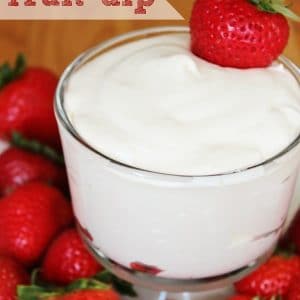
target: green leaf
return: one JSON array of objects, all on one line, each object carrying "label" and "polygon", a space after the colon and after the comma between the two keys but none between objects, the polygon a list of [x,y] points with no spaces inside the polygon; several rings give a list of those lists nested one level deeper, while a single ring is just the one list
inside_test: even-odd
[{"label": "green leaf", "polygon": [[65,288],[65,292],[70,292],[78,290],[89,289],[98,289],[102,290],[109,289],[109,286],[105,283],[104,283],[92,278],[87,278],[89,279],[80,279],[72,283]]},{"label": "green leaf", "polygon": [[137,297],[137,294],[133,287],[133,285],[124,280],[120,279],[108,271],[106,270],[97,274],[96,274],[95,278],[100,281],[112,285],[116,291],[122,295],[132,297]]},{"label": "green leaf", "polygon": [[295,13],[291,10],[290,10],[288,5],[285,5],[283,0],[250,0],[250,2],[257,6],[260,9],[267,12],[274,13],[279,13],[292,20],[298,22],[300,22],[300,17]]},{"label": "green leaf", "polygon": [[26,63],[25,56],[23,54],[19,54],[16,59],[14,71],[14,75],[16,76],[20,76],[25,71],[26,67]]},{"label": "green leaf", "polygon": [[258,5],[260,2],[260,0],[251,0],[250,2],[256,5]]},{"label": "green leaf", "polygon": [[252,3],[256,5],[259,9],[270,13],[275,13],[274,9],[271,6],[268,1],[256,0],[251,0]]},{"label": "green leaf", "polygon": [[31,140],[27,139],[21,134],[18,132],[13,132],[12,135],[11,140],[11,144],[19,148],[32,152],[40,154],[55,162],[59,164],[64,165],[64,159],[62,154],[56,151],[50,147],[39,142],[35,140]]},{"label": "green leaf", "polygon": [[20,54],[19,54],[16,59],[15,64],[13,69],[6,61],[1,67],[0,65],[0,89],[4,87],[7,84],[15,79],[21,75],[22,75],[26,68],[26,63],[24,55]]},{"label": "green leaf", "polygon": [[287,7],[279,4],[274,3],[273,5],[272,3],[272,7],[276,12],[280,13],[286,17],[296,22],[300,22],[300,17],[292,11]]},{"label": "green leaf", "polygon": [[60,294],[55,291],[51,291],[46,288],[34,285],[30,286],[22,286],[22,285],[17,287],[17,294],[18,300],[41,300],[47,298],[51,296],[55,296]]}]

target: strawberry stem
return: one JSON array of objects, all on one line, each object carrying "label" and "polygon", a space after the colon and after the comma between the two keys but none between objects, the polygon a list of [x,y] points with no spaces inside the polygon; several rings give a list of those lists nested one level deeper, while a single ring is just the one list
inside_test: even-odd
[{"label": "strawberry stem", "polygon": [[32,285],[36,285],[38,281],[40,270],[41,269],[36,268],[38,269],[34,269],[31,274],[30,281]]},{"label": "strawberry stem", "polygon": [[26,68],[26,63],[24,55],[20,54],[19,54],[16,59],[15,64],[13,68],[7,62],[0,66],[0,89],[2,88],[10,82],[12,81],[21,75],[22,75]]},{"label": "strawberry stem", "polygon": [[291,10],[290,11],[289,6],[284,4],[284,0],[249,0],[254,4],[260,9],[267,12],[272,13],[277,13],[281,14],[290,19],[297,22],[300,22],[300,17],[295,13]]},{"label": "strawberry stem", "polygon": [[13,132],[12,135],[11,140],[11,144],[16,147],[32,152],[40,154],[53,161],[57,163],[62,165],[64,164],[64,160],[63,155],[59,153],[50,147],[39,142],[35,140],[31,140],[27,139],[21,134],[18,132]]}]

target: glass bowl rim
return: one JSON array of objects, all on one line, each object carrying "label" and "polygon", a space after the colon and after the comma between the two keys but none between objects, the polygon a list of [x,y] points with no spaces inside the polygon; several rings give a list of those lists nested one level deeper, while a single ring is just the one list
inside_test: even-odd
[{"label": "glass bowl rim", "polygon": [[[150,27],[143,29],[132,31],[107,40],[85,51],[74,59],[63,72],[58,84],[55,95],[54,104],[55,114],[59,122],[73,138],[88,150],[100,156],[114,165],[125,168],[132,171],[140,172],[155,175],[182,178],[207,178],[231,175],[242,173],[256,169],[270,164],[276,160],[284,156],[294,149],[300,142],[300,132],[294,140],[285,148],[275,155],[259,163],[231,171],[213,174],[193,175],[184,175],[154,171],[133,166],[114,159],[102,153],[90,145],[83,139],[72,125],[64,108],[64,89],[73,73],[83,64],[90,59],[101,54],[103,52],[108,48],[120,43],[126,43],[126,41],[135,38],[144,38],[148,35],[184,33],[189,33],[189,28],[186,26],[159,26],[157,27]],[[280,56],[278,60],[282,65],[291,72],[300,85],[300,70],[297,66],[284,56]]]}]

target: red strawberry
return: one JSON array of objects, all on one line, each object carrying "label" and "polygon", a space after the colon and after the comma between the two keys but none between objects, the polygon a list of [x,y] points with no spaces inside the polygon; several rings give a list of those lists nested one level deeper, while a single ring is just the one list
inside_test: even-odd
[{"label": "red strawberry", "polygon": [[[300,19],[277,1],[258,0],[196,0],[193,10],[190,23],[191,33],[191,46],[193,53],[206,60],[219,65],[227,67],[247,68],[260,67],[265,67],[271,64],[283,51],[288,42],[289,32],[289,28],[287,20],[282,14],[286,14],[296,20]],[[253,2],[259,3],[256,6]]]},{"label": "red strawberry", "polygon": [[0,155],[0,195],[4,195],[9,193],[19,186],[31,181],[42,181],[53,184],[59,187],[64,188],[67,184],[67,180],[64,168],[61,167],[40,155],[31,153],[17,148],[10,148]]},{"label": "red strawberry", "polygon": [[23,267],[16,262],[12,259],[4,256],[0,256],[0,300],[15,300],[17,299],[16,295],[16,291],[17,285],[24,284],[29,284],[29,276]]},{"label": "red strawberry", "polygon": [[287,258],[280,256],[273,256],[270,260],[259,268],[254,272],[234,285],[239,293],[254,296],[271,297],[277,295],[283,296],[286,295],[294,279],[300,276],[300,257],[294,256]]},{"label": "red strawberry", "polygon": [[63,196],[56,188],[40,183],[29,183],[19,188],[11,194],[0,201],[0,254],[8,255],[13,257],[24,264],[30,266],[37,262],[45,251],[52,238],[63,228],[69,225],[72,221],[72,213],[70,205]]},{"label": "red strawberry", "polygon": [[253,298],[253,297],[245,295],[235,295],[227,299],[230,300],[252,300]]},{"label": "red strawberry", "polygon": [[54,116],[53,101],[54,95],[58,80],[57,76],[48,70],[40,68],[28,68],[24,73],[15,80],[7,84],[0,92],[0,135],[9,139],[13,131],[17,131],[29,138],[33,138],[50,145],[58,147],[60,142],[57,125]]},{"label": "red strawberry", "polygon": [[94,275],[102,269],[102,267],[91,255],[87,250],[77,232],[75,229],[69,229],[62,233],[50,246],[46,254],[42,267],[43,278],[50,282],[58,284],[68,284],[75,280],[82,278],[90,277]]},{"label": "red strawberry", "polygon": [[48,298],[45,299],[49,300],[119,300],[120,298],[118,294],[112,290],[99,290],[95,289],[93,290],[81,290],[69,293],[59,296],[55,296]]},{"label": "red strawberry", "polygon": [[288,294],[286,298],[286,300],[300,300],[300,278],[296,279],[298,280],[295,280],[291,286],[291,287]]}]

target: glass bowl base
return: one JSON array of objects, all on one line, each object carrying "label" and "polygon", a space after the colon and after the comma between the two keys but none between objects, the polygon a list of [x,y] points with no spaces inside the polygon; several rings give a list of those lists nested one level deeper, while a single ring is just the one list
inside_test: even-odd
[{"label": "glass bowl base", "polygon": [[[228,287],[205,292],[191,293],[186,292],[182,293],[176,293],[160,292],[148,289],[138,287],[134,287],[135,291],[136,291],[138,296],[133,299],[142,300],[227,300],[234,292],[233,286],[228,286]],[[122,297],[122,300],[132,300],[133,298],[126,297]]]},{"label": "glass bowl base", "polygon": [[[227,289],[235,282],[241,279],[263,263],[271,256],[275,249],[276,245],[266,253],[254,261],[249,265],[229,273],[209,278],[193,279],[175,279],[159,277],[135,271],[125,267],[115,262],[102,253],[100,249],[96,248],[80,227],[78,226],[79,233],[90,251],[99,262],[107,269],[115,275],[120,278],[131,283],[136,286],[156,291],[163,291],[171,293],[194,292],[200,292],[215,291],[219,289]],[[158,296],[157,300],[170,300],[169,297],[163,297],[164,293]],[[183,300],[192,300],[195,298],[183,298]],[[176,300],[172,296],[172,300]]]}]

